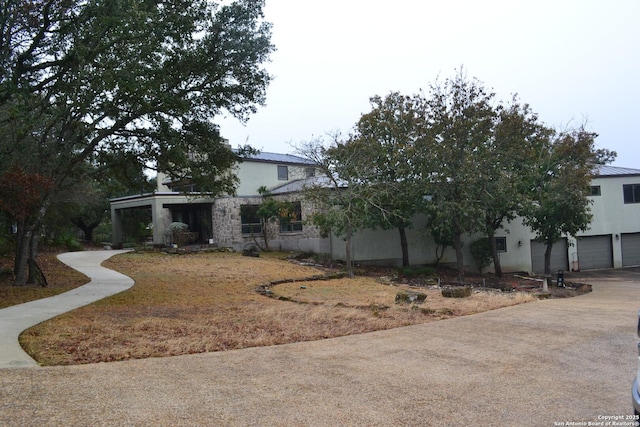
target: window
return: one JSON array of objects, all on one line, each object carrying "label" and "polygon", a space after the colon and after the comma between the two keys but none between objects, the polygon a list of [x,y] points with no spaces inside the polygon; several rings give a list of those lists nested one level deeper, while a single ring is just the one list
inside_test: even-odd
[{"label": "window", "polygon": [[591,186],[591,196],[600,196],[601,194],[601,187],[599,186]]},{"label": "window", "polygon": [[286,166],[277,166],[278,176],[278,180],[288,180],[288,167]]},{"label": "window", "polygon": [[507,252],[506,237],[495,237],[495,241],[497,250],[499,252]]},{"label": "window", "polygon": [[316,177],[315,176],[315,168],[306,168],[305,173],[306,171],[306,178]]},{"label": "window", "polygon": [[288,209],[286,209],[281,212],[280,223],[280,233],[287,233],[302,232],[302,219],[301,202],[294,202],[289,205]]},{"label": "window", "polygon": [[640,184],[628,184],[623,186],[623,190],[624,202],[625,204],[636,203],[640,203]]},{"label": "window", "polygon": [[260,205],[242,205],[240,208],[241,218],[241,222],[242,234],[262,234],[262,225],[260,219],[257,214],[257,211]]}]

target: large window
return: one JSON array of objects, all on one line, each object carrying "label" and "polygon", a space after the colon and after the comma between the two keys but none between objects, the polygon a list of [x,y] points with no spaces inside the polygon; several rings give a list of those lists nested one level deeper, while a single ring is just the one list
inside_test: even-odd
[{"label": "large window", "polygon": [[288,167],[286,166],[278,166],[277,168],[278,176],[278,180],[288,180]]},{"label": "large window", "polygon": [[280,233],[291,233],[298,232],[302,231],[302,215],[301,206],[300,202],[294,202],[289,205],[289,208],[283,211],[280,218]]},{"label": "large window", "polygon": [[240,207],[242,230],[242,234],[262,234],[262,225],[259,217],[257,211],[260,205],[243,205]]},{"label": "large window", "polygon": [[623,185],[623,189],[624,201],[625,204],[636,203],[640,203],[640,184],[630,184],[626,185]]}]

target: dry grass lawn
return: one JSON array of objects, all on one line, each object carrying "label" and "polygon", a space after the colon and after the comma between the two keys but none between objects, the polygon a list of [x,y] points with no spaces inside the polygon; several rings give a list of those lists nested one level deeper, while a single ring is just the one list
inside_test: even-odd
[{"label": "dry grass lawn", "polygon": [[182,255],[169,255],[153,253],[128,253],[111,258],[104,265],[130,276],[137,282],[130,290],[43,323],[24,332],[21,336],[22,346],[43,365],[64,365],[207,352],[321,339],[429,322],[454,316],[466,315],[534,300],[531,296],[520,294],[494,295],[480,292],[464,299],[443,298],[437,290],[420,290],[428,294],[427,301],[418,308],[394,303],[399,287],[383,284],[371,277],[306,282],[302,281],[278,285],[271,288],[275,297],[271,298],[258,294],[255,289],[259,284],[288,278],[301,279],[319,274],[319,270],[270,256],[252,258],[233,253],[209,253]]}]

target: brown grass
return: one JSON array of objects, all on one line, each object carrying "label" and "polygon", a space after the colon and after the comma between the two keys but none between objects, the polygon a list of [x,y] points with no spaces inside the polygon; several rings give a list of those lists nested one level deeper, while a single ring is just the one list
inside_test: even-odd
[{"label": "brown grass", "polygon": [[45,274],[48,284],[47,288],[38,285],[14,286],[13,283],[14,278],[13,273],[13,260],[8,258],[0,258],[0,308],[6,307],[48,297],[62,293],[87,283],[90,280],[85,275],[67,266],[58,260],[56,256],[57,252],[53,251],[45,251],[38,256],[38,263]]},{"label": "brown grass", "polygon": [[[274,299],[257,294],[255,287],[266,282],[290,278],[307,278],[319,273],[317,269],[300,265],[270,256],[253,258],[228,253],[173,255],[130,253],[112,258],[104,264],[132,277],[136,283],[130,290],[61,316],[25,331],[21,337],[22,346],[39,362],[46,365],[62,365],[207,352],[321,339],[428,322],[449,317],[465,315],[529,301],[534,298],[525,296],[476,294],[466,299],[445,299],[435,290],[427,290],[427,302],[417,308],[393,304],[398,287],[383,284],[369,277],[312,282],[296,282],[273,286]],[[295,300],[284,301],[278,297]]]}]

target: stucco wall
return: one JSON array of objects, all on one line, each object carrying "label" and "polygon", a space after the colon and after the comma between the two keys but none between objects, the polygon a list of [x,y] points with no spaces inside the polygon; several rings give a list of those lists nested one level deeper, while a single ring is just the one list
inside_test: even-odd
[{"label": "stucco wall", "polygon": [[[244,161],[236,166],[235,171],[240,181],[239,186],[236,191],[237,196],[241,197],[248,196],[253,196],[258,194],[258,188],[264,186],[271,189],[276,187],[298,179],[303,179],[305,176],[306,167],[298,166],[282,163],[283,164],[247,161]],[[288,180],[278,180],[278,165],[284,166],[288,166]]]},{"label": "stucco wall", "polygon": [[[640,232],[640,203],[624,204],[623,193],[623,184],[640,184],[640,176],[610,177],[594,178],[592,185],[601,185],[601,195],[589,197],[593,202],[591,209],[594,218],[588,230],[578,236],[612,235],[613,248],[613,267],[622,267],[621,239],[615,237],[625,233]],[[352,246],[353,259],[358,262],[401,265],[402,255],[398,230],[365,230],[355,233]],[[514,272],[523,271],[531,273],[531,241],[536,237],[527,226],[523,225],[521,217],[513,221],[504,223],[502,228],[496,231],[496,237],[506,238],[507,251],[499,254],[503,272]],[[423,229],[424,219],[416,217],[413,222],[415,227],[407,230],[410,260],[411,265],[429,264],[435,260],[435,244],[430,236],[425,236]],[[470,243],[481,236],[477,235],[463,237],[463,252],[465,268],[475,272],[475,263],[469,249]],[[346,256],[344,239],[332,235],[330,250],[334,259],[344,260]],[[566,235],[568,242],[568,259],[570,263],[577,258],[576,237]],[[455,253],[448,247],[441,263],[455,263]],[[485,270],[493,273],[494,269],[493,264]]]}]

